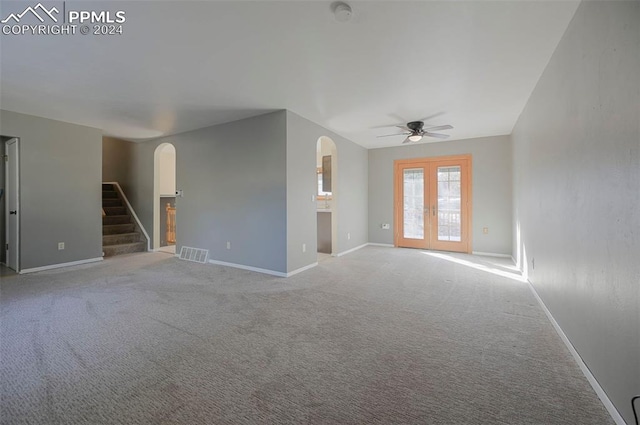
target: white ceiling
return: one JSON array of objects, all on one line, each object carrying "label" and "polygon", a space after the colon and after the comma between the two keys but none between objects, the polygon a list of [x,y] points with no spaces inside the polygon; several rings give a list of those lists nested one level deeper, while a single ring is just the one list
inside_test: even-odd
[{"label": "white ceiling", "polygon": [[353,20],[345,24],[334,21],[329,1],[239,2],[166,1],[160,2],[127,1],[106,3],[83,2],[93,9],[125,10],[124,35],[102,36],[0,36],[0,108],[100,128],[110,135],[134,141],[173,134],[285,108],[299,114],[367,148],[399,145],[404,137],[375,138],[396,131],[378,127],[432,116],[428,125],[452,124],[450,140],[509,134],[576,9],[576,1],[498,1],[352,2]]}]

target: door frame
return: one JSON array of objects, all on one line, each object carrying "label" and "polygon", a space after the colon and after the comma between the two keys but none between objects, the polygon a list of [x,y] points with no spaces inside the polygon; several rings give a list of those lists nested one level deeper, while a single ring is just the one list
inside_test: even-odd
[{"label": "door frame", "polygon": [[[9,239],[10,227],[9,223],[10,217],[9,193],[15,188],[16,204],[16,221],[15,236],[16,240],[15,247],[15,271],[20,272],[20,217],[21,213],[20,206],[20,163],[19,159],[20,147],[19,138],[14,137],[5,141],[4,146],[4,154],[6,158],[10,158],[5,162],[5,224],[5,244],[8,244]],[[16,154],[14,159],[9,157],[9,144],[15,143]],[[10,160],[15,162],[15,176],[10,177],[9,166],[8,164]],[[5,265],[10,268],[9,253],[5,246]]]},{"label": "door frame", "polygon": [[[402,203],[402,184],[403,180],[398,177],[401,166],[429,166],[432,162],[451,161],[468,161],[468,169],[465,178],[464,184],[467,193],[466,206],[467,213],[461,224],[467,228],[467,236],[464,247],[466,253],[472,253],[472,210],[473,212],[472,203],[473,194],[472,185],[472,154],[455,155],[404,159],[394,160],[394,202],[393,206],[394,210],[394,246],[399,247],[400,232],[402,227],[401,225],[403,217],[402,213],[403,209],[397,206]],[[433,189],[429,187],[424,190],[428,193]],[[427,184],[427,176],[425,173],[425,188]]]}]

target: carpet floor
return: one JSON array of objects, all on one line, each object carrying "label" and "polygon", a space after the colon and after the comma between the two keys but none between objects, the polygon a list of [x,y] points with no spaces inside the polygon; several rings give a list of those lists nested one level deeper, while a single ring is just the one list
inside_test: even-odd
[{"label": "carpet floor", "polygon": [[473,256],[368,246],[344,257],[327,259],[314,268],[287,279],[219,266],[189,263],[161,253],[141,253],[112,258],[99,263],[18,276],[2,276],[0,287],[0,424],[582,424],[613,424],[608,414],[527,287],[507,262]]}]

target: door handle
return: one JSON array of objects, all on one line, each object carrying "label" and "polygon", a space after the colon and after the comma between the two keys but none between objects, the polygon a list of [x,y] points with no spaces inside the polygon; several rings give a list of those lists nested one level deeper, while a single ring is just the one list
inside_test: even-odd
[{"label": "door handle", "polygon": [[12,215],[17,215],[17,210],[13,210],[15,211],[9,211],[9,214]]}]

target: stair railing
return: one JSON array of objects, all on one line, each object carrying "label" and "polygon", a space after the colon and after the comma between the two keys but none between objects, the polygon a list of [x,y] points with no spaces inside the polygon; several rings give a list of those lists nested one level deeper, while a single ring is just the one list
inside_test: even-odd
[{"label": "stair railing", "polygon": [[150,238],[144,227],[138,217],[128,200],[118,182],[103,182],[103,184],[109,184],[113,185],[116,190],[119,194],[121,198],[124,202],[128,210],[146,239],[147,245],[147,251],[151,251],[150,242]]},{"label": "stair railing", "polygon": [[166,223],[167,227],[166,232],[166,238],[167,244],[176,244],[176,208],[172,207],[170,203],[167,203],[166,206],[167,219]]}]

